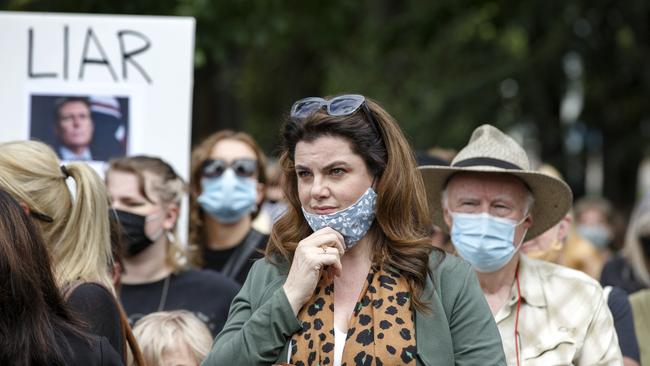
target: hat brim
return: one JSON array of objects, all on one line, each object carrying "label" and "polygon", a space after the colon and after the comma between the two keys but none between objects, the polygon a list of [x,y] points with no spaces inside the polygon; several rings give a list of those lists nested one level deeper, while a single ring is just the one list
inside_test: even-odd
[{"label": "hat brim", "polygon": [[442,203],[442,193],[451,175],[462,172],[474,172],[496,174],[507,174],[515,176],[522,180],[528,187],[532,193],[535,200],[532,211],[533,225],[528,229],[525,240],[529,240],[543,233],[561,220],[569,210],[572,204],[572,193],[567,184],[563,181],[542,173],[529,171],[505,169],[489,166],[475,166],[466,168],[443,166],[422,166],[418,168],[421,172],[425,185],[430,213],[434,224],[441,228],[448,233],[449,229],[444,219]]}]

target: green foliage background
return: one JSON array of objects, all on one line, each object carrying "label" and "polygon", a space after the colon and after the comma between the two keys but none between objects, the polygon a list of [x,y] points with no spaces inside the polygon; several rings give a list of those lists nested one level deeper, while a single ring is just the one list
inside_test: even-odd
[{"label": "green foliage background", "polygon": [[[650,88],[649,46],[650,2],[640,0],[618,1],[540,1],[404,0],[353,1],[205,0],[143,0],[135,1],[9,0],[3,7],[9,10],[194,16],[197,21],[193,122],[193,143],[217,129],[231,128],[249,131],[271,155],[277,147],[281,120],[294,100],[306,96],[359,92],[379,101],[399,120],[417,150],[437,146],[460,148],[475,127],[487,121],[505,129],[524,125],[538,143],[542,159],[555,165],[567,175],[577,197],[583,193],[581,169],[585,148],[576,156],[569,157],[563,142],[568,130],[559,120],[560,102],[565,91],[567,78],[561,61],[570,50],[580,55],[584,65],[585,105],[579,119],[586,129],[602,131],[605,162],[605,194],[620,207],[633,203],[637,168],[650,135],[650,108],[647,99]],[[500,89],[506,79],[515,81],[517,94],[504,97]]]}]

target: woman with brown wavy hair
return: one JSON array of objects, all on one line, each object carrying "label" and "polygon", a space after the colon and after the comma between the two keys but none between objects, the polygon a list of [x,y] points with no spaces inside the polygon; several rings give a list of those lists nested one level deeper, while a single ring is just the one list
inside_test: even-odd
[{"label": "woman with brown wavy hair", "polygon": [[274,225],[265,259],[255,263],[241,291],[232,303],[229,318],[204,365],[231,364],[259,365],[286,362],[297,365],[328,365],[505,364],[498,331],[471,268],[465,263],[431,247],[428,236],[431,226],[422,178],[417,171],[412,150],[395,120],[376,103],[360,95],[349,94],[328,98],[306,98],[295,103],[283,130],[284,148],[280,161],[286,180],[285,193],[290,205],[287,213]]}]

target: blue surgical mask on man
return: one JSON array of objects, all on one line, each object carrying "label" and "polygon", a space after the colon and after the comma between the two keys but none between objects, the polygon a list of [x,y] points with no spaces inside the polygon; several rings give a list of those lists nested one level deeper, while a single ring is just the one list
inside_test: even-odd
[{"label": "blue surgical mask on man", "polygon": [[353,247],[359,240],[365,236],[374,221],[375,216],[377,193],[370,187],[364,193],[354,204],[342,210],[329,214],[321,215],[310,213],[302,209],[304,217],[314,232],[328,226],[343,235],[347,251]]},{"label": "blue surgical mask on man", "polygon": [[254,179],[247,177],[240,177],[235,174],[232,168],[228,168],[220,177],[214,178],[203,178],[201,181],[202,192],[197,201],[204,211],[223,223],[234,223],[253,211],[256,205],[257,191],[257,183]]},{"label": "blue surgical mask on man", "polygon": [[469,262],[478,272],[491,273],[503,268],[510,260],[521,245],[523,241],[524,234],[520,243],[515,248],[514,241],[515,229],[526,219],[527,215],[519,222],[510,219],[495,217],[487,213],[474,214],[468,213],[451,213],[452,218],[451,239],[460,256]]}]

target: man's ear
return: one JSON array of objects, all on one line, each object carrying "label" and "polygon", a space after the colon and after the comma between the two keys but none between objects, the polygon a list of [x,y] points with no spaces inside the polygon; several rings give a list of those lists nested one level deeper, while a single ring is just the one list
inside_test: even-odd
[{"label": "man's ear", "polygon": [[452,226],[452,220],[451,216],[447,207],[444,207],[443,210],[443,217],[445,222],[450,229]]},{"label": "man's ear", "polygon": [[573,219],[570,214],[566,214],[559,223],[558,227],[557,240],[561,242],[565,242],[564,241],[567,237],[568,236]]}]

